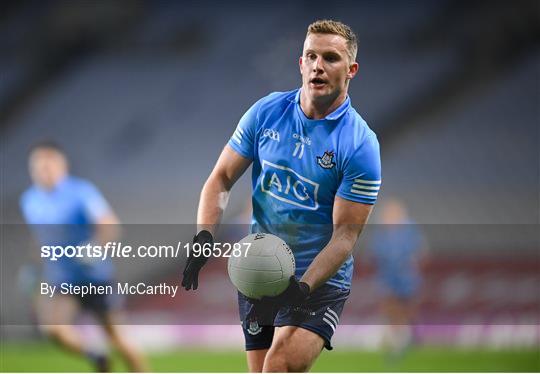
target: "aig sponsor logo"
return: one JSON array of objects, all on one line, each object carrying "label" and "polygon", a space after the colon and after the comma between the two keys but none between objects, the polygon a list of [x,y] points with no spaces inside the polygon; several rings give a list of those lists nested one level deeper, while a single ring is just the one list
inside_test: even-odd
[{"label": "aig sponsor logo", "polygon": [[279,142],[280,140],[280,136],[278,131],[271,129],[264,129],[263,134],[263,138],[266,137],[270,138],[272,140]]},{"label": "aig sponsor logo", "polygon": [[308,179],[299,174],[292,169],[263,160],[262,165],[263,171],[261,185],[261,190],[266,193],[279,200],[293,205],[312,210],[317,210],[319,206],[317,198],[319,184]]}]

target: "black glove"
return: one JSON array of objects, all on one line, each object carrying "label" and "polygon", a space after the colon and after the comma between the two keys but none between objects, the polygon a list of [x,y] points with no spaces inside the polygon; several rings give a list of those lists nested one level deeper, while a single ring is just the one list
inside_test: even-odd
[{"label": "black glove", "polygon": [[[190,252],[192,255],[188,257],[185,268],[183,272],[183,277],[181,285],[187,290],[191,289],[196,290],[198,287],[198,276],[201,269],[205,264],[209,257],[206,257],[203,255],[204,251],[201,251],[201,255],[199,257],[193,256],[192,252]],[[208,243],[212,248],[214,241],[212,234],[208,230],[203,230],[195,236],[193,240],[193,244],[200,244],[203,249]]]},{"label": "black glove", "polygon": [[285,306],[290,306],[294,307],[301,306],[306,301],[310,294],[310,287],[307,283],[298,281],[295,276],[291,276],[289,285],[285,291],[278,296],[270,297],[264,297],[259,300],[253,299],[249,299],[252,305],[252,306],[248,314],[248,320],[258,320],[263,322],[263,324],[271,324],[270,319],[274,312]]}]

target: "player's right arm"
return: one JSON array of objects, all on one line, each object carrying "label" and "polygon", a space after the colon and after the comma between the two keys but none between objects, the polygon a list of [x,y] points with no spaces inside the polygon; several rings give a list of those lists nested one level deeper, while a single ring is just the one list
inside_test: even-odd
[{"label": "player's right arm", "polygon": [[[232,187],[249,166],[254,158],[255,133],[258,121],[258,114],[261,101],[260,99],[241,118],[238,125],[228,143],[223,150],[212,172],[203,187],[199,202],[197,217],[197,234],[192,242],[203,247],[208,244],[213,245],[213,239],[227,204]],[[201,256],[197,257],[189,256],[183,274],[182,286],[187,290],[196,290],[198,286],[198,275],[208,258]]]},{"label": "player's right arm", "polygon": [[228,201],[230,191],[233,185],[249,166],[255,157],[255,141],[259,117],[259,112],[262,104],[265,99],[264,97],[251,106],[241,118],[228,143],[224,148],[213,170],[205,184],[202,190],[199,203],[197,218],[197,232],[205,230],[214,235]]},{"label": "player's right arm", "polygon": [[[234,150],[227,144],[221,154],[212,172],[203,187],[199,202],[197,217],[197,234],[194,238],[193,242],[203,246],[208,244],[212,245],[214,236],[228,202],[230,192],[234,184],[250,165],[252,161],[242,156]],[[198,288],[198,276],[200,271],[207,261],[208,257],[198,256],[189,256],[183,273],[182,286],[187,290]]]},{"label": "player's right arm", "polygon": [[214,235],[219,224],[229,199],[230,191],[235,183],[251,164],[252,160],[242,156],[234,150],[227,144],[221,154],[212,172],[203,187],[200,197],[197,215],[197,232],[205,230]]}]

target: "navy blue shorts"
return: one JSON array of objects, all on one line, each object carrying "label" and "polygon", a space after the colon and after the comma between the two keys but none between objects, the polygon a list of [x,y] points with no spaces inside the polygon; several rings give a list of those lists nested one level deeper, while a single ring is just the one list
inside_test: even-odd
[{"label": "navy blue shorts", "polygon": [[[122,300],[121,295],[113,293],[114,294],[90,294],[80,298],[77,294],[72,296],[79,302],[79,304],[83,310],[94,313],[100,317],[118,308]],[[100,283],[96,286],[107,286],[112,285],[112,283]]]},{"label": "navy blue shorts", "polygon": [[275,327],[288,326],[297,326],[316,333],[324,339],[325,345],[328,350],[332,350],[331,340],[339,321],[345,302],[350,294],[350,290],[328,285],[323,285],[313,292],[302,307],[284,307],[272,313],[274,317],[270,323],[259,323],[259,321],[251,321],[247,320],[247,315],[251,307],[249,300],[243,295],[238,293],[239,312],[245,338],[245,351],[261,349],[267,349],[271,347]]}]

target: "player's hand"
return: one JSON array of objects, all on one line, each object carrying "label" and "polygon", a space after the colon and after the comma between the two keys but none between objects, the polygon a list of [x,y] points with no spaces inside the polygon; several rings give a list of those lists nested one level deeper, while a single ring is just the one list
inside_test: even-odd
[{"label": "player's hand", "polygon": [[251,309],[248,313],[248,319],[268,322],[269,315],[273,315],[273,312],[284,306],[301,306],[307,299],[311,292],[310,287],[307,283],[298,281],[295,276],[291,276],[289,285],[284,292],[277,296],[271,297],[264,297],[258,300],[249,299],[252,305]]},{"label": "player's hand", "polygon": [[265,297],[265,302],[273,304],[279,307],[288,306],[298,306],[303,304],[309,296],[311,291],[310,287],[307,283],[303,282],[299,282],[294,275],[291,276],[289,285],[285,291],[279,295],[274,297]]},{"label": "player's hand", "polygon": [[[181,285],[187,290],[191,289],[196,290],[198,287],[198,279],[199,273],[201,269],[207,262],[208,258],[202,254],[206,251],[201,251],[201,255],[197,257],[192,255],[188,257],[185,268],[183,272],[183,277]],[[193,240],[193,244],[200,244],[202,249],[206,244],[210,244],[212,247],[214,243],[213,235],[207,230],[203,230],[195,236]]]}]

